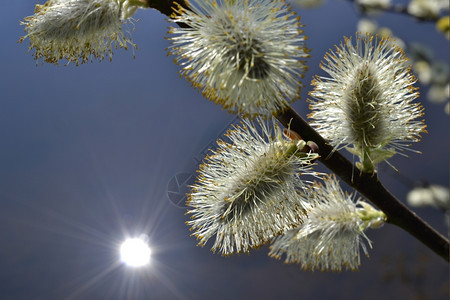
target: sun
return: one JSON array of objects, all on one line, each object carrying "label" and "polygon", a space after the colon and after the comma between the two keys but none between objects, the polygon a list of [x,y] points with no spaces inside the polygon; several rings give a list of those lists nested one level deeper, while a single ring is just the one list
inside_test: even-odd
[{"label": "sun", "polygon": [[148,245],[146,239],[140,237],[138,238],[128,238],[121,244],[120,249],[120,253],[121,261],[128,266],[133,267],[142,267],[146,265],[150,262],[151,253],[151,249]]}]

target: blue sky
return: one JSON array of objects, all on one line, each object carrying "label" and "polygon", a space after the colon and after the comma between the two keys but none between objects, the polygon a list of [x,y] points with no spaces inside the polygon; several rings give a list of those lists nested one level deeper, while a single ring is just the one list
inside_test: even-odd
[{"label": "blue sky", "polygon": [[[375,244],[368,259],[363,257],[360,271],[339,274],[301,271],[296,265],[287,265],[267,257],[267,246],[245,255],[224,258],[210,252],[208,246],[200,249],[184,223],[187,219],[184,209],[172,204],[167,195],[168,184],[175,175],[196,173],[198,156],[236,118],[204,98],[176,73],[179,69],[165,53],[169,43],[165,40],[168,24],[158,12],[150,10],[137,12],[133,39],[139,48],[136,52],[117,50],[111,62],[95,62],[77,67],[73,66],[36,65],[27,48],[29,43],[17,43],[24,30],[18,21],[33,13],[35,1],[31,0],[3,1],[0,5],[0,184],[0,299],[213,299],[249,298],[318,299],[363,297],[369,299],[427,296],[433,299],[448,299],[448,265],[402,230],[389,225],[367,234]],[[383,166],[379,177],[403,201],[409,188],[398,179],[404,175],[412,181],[423,180],[442,185],[448,185],[449,145],[448,117],[441,106],[431,104],[422,97],[429,134],[413,148],[423,151],[422,156],[412,153],[410,158],[398,157],[390,161],[401,171],[399,176]],[[326,51],[347,36],[354,35],[358,14],[348,2],[330,0],[321,9],[299,11],[311,51],[302,99],[293,106],[303,117],[309,113],[306,101],[310,80],[314,74],[325,75],[317,68]],[[419,42],[429,45],[435,53],[435,57],[448,63],[448,41],[436,32],[432,24],[421,24],[409,17],[386,14],[377,19],[380,25],[389,26],[395,34],[408,42]],[[146,233],[154,252],[151,266],[143,271],[130,270],[118,264],[118,246],[125,236]],[[424,208],[416,211],[444,234],[446,229],[441,212]],[[426,88],[421,87],[421,94],[426,95]]]}]

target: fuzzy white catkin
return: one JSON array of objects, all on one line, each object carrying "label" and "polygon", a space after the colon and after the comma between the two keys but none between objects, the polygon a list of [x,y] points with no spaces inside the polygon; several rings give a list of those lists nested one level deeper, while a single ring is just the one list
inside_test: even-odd
[{"label": "fuzzy white catkin", "polygon": [[315,204],[307,211],[308,217],[304,223],[294,229],[287,231],[284,235],[277,238],[271,247],[270,256],[280,259],[285,254],[285,263],[298,263],[304,270],[339,271],[345,269],[354,270],[358,269],[360,262],[360,248],[368,256],[367,243],[371,248],[371,243],[364,232],[370,227],[374,228],[379,227],[384,223],[386,217],[382,212],[375,209],[367,203],[359,201],[355,202],[354,197],[343,192],[335,176],[329,176],[324,179],[324,184],[319,183],[314,185],[309,194]]},{"label": "fuzzy white catkin", "polygon": [[423,119],[419,119],[423,114],[422,105],[413,102],[418,96],[417,88],[412,85],[417,81],[410,71],[410,67],[402,49],[392,44],[389,38],[378,38],[368,35],[357,34],[355,46],[349,37],[340,46],[326,54],[321,68],[328,73],[330,77],[322,77],[316,76],[312,83],[314,89],[310,94],[312,98],[310,106],[312,112],[309,116],[312,120],[311,125],[334,146],[339,149],[344,147],[360,157],[362,170],[372,173],[376,164],[408,149],[411,142],[416,142],[420,140],[420,134],[426,131]]},{"label": "fuzzy white catkin", "polygon": [[217,251],[224,255],[229,255],[235,253],[246,252],[267,242],[273,237],[290,228],[294,228],[305,219],[305,210],[308,205],[299,194],[309,184],[304,179],[304,175],[316,175],[311,169],[313,160],[318,157],[315,153],[304,153],[300,156],[289,152],[289,149],[295,148],[297,141],[293,141],[282,136],[278,127],[266,123],[259,118],[256,122],[244,121],[242,126],[237,126],[228,132],[227,136],[230,142],[218,141],[218,149],[212,152],[200,167],[198,181],[193,187],[188,201],[189,211],[191,218],[187,223],[199,241],[199,245],[204,246],[209,239],[215,237],[215,241],[212,247],[212,251]]},{"label": "fuzzy white catkin", "polygon": [[131,41],[131,36],[123,31],[123,26],[136,10],[137,6],[131,4],[126,0],[49,0],[43,5],[37,4],[34,15],[25,18],[21,24],[25,26],[26,35],[21,40],[28,38],[30,42],[30,50],[34,50],[33,56],[38,62],[41,58],[44,62],[58,64],[61,60],[65,60],[69,63],[81,64],[96,59],[103,60],[106,56],[111,60],[115,48],[119,47],[127,49],[129,45],[135,46]]},{"label": "fuzzy white catkin", "polygon": [[180,8],[178,14],[172,21],[186,24],[191,28],[170,28],[172,46],[169,52],[177,57],[175,61],[183,67],[181,73],[210,100],[221,105],[230,112],[240,114],[246,117],[263,116],[267,118],[286,109],[292,100],[299,99],[302,77],[307,68],[303,59],[309,57],[308,51],[303,44],[305,40],[299,19],[283,0],[253,0],[245,1],[223,0],[192,1],[192,11]]}]

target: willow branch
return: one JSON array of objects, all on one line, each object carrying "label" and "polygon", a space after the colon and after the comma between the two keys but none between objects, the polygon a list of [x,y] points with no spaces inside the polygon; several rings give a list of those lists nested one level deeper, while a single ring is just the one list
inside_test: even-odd
[{"label": "willow branch", "polygon": [[[387,190],[378,179],[377,174],[360,173],[352,163],[330,145],[300,116],[291,108],[276,117],[285,127],[289,127],[296,132],[298,132],[305,141],[314,141],[319,147],[318,153],[320,156],[319,160],[328,168],[344,181],[368,199],[386,214],[387,218],[387,222],[399,226],[412,235],[444,259],[449,262],[449,242],[447,239],[414,213]],[[179,5],[186,7],[186,2],[183,0],[149,0],[149,6],[158,10],[162,13],[170,17],[175,13],[172,7]],[[189,27],[185,24],[177,24],[182,27]]]}]

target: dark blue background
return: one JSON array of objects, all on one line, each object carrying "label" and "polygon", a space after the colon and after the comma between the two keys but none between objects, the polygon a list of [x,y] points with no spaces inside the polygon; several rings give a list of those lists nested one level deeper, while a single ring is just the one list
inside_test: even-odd
[{"label": "dark blue background", "polygon": [[[268,246],[244,255],[224,258],[196,245],[186,225],[185,210],[174,205],[167,196],[168,183],[177,174],[194,174],[202,149],[212,142],[235,117],[205,99],[177,74],[178,68],[166,54],[168,43],[165,39],[168,24],[159,12],[150,10],[137,12],[133,40],[139,47],[134,60],[132,51],[116,51],[112,62],[96,62],[78,67],[70,66],[36,65],[27,50],[28,42],[17,44],[24,31],[18,22],[33,12],[35,2],[31,0],[1,1],[0,6],[0,299],[310,299],[380,299],[385,298],[420,299],[448,299],[448,265],[402,230],[390,225],[367,233],[374,243],[369,259],[363,256],[360,272],[326,273],[301,271],[296,265],[287,265],[267,257]],[[414,148],[423,151],[422,156],[412,153],[409,159],[399,156],[390,161],[401,171],[400,176],[382,166],[381,179],[403,201],[409,188],[398,179],[404,175],[413,181],[423,179],[446,186],[449,179],[448,165],[449,141],[448,118],[441,106],[430,104],[422,97],[429,133]],[[330,0],[321,9],[300,11],[308,38],[307,45],[312,51],[302,99],[293,106],[303,117],[308,114],[306,100],[313,74],[323,74],[317,67],[326,51],[347,36],[354,35],[358,14],[348,2]],[[438,58],[448,61],[448,41],[434,30],[434,24],[421,24],[408,17],[385,14],[377,21],[408,42],[419,42],[430,45]],[[118,263],[118,246],[125,236],[147,233],[153,250],[152,264],[144,270],[129,270]],[[415,210],[440,231],[447,234],[443,214],[429,208]],[[426,88],[421,87],[422,95],[426,95]]]}]

